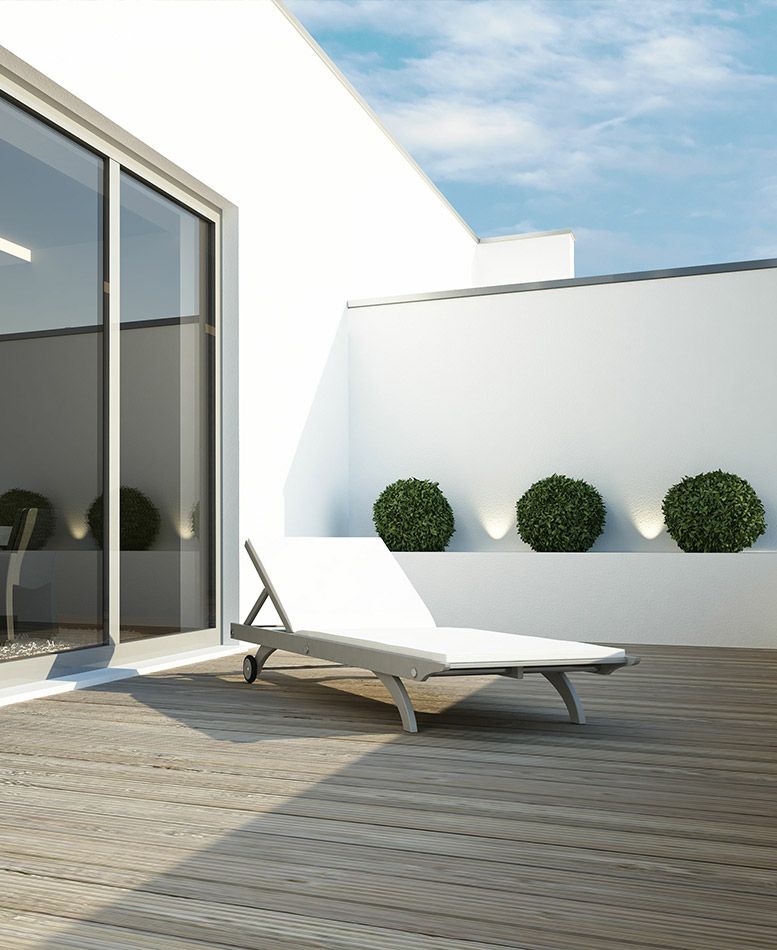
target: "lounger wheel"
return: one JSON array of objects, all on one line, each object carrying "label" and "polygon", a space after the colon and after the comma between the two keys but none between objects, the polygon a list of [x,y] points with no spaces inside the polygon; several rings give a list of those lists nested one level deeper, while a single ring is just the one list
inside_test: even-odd
[{"label": "lounger wheel", "polygon": [[242,668],[245,681],[250,684],[254,682],[259,674],[258,665],[255,657],[251,655],[248,655],[244,657]]}]

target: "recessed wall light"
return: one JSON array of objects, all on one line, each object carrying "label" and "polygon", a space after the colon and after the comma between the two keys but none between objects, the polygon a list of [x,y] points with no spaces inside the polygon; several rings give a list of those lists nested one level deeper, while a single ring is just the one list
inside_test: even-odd
[{"label": "recessed wall light", "polygon": [[508,533],[515,525],[515,515],[512,509],[503,510],[499,507],[495,505],[493,506],[485,506],[479,510],[479,519],[486,532],[492,540],[500,540],[505,537]]},{"label": "recessed wall light", "polygon": [[664,529],[664,519],[662,510],[659,508],[651,509],[646,507],[632,511],[632,521],[638,532],[647,540],[654,540],[661,534]]},{"label": "recessed wall light", "polygon": [[4,238],[0,237],[0,252],[8,254],[27,262],[31,262],[32,254],[31,250]]}]

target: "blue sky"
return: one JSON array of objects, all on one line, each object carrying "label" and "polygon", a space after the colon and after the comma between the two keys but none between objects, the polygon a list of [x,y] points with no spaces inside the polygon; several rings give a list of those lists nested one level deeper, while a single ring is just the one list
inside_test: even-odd
[{"label": "blue sky", "polygon": [[287,0],[287,5],[480,236],[570,227],[576,232],[576,268],[578,276],[777,256],[777,0],[339,0]]}]

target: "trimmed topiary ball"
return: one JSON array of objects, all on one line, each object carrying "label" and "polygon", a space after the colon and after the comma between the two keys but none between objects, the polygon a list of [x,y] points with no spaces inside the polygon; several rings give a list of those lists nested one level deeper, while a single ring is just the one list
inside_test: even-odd
[{"label": "trimmed topiary ball", "polygon": [[0,524],[4,526],[13,526],[20,511],[29,508],[39,508],[39,514],[29,544],[29,549],[35,550],[43,548],[52,536],[56,521],[54,510],[48,498],[36,492],[18,488],[13,488],[0,495]]},{"label": "trimmed topiary ball", "polygon": [[520,538],[538,552],[583,552],[589,550],[604,529],[606,518],[606,509],[600,493],[586,481],[555,474],[533,484],[517,503],[517,527]]},{"label": "trimmed topiary ball", "polygon": [[373,519],[376,531],[391,551],[421,552],[444,551],[455,530],[454,516],[451,507],[437,482],[412,478],[396,481],[385,488],[376,501],[373,508]]},{"label": "trimmed topiary ball", "polygon": [[686,477],[668,491],[663,501],[663,513],[668,532],[684,552],[739,552],[751,546],[766,530],[764,506],[752,487],[746,480],[736,475],[719,470]]},{"label": "trimmed topiary ball", "polygon": [[[146,495],[134,488],[124,486],[120,487],[120,548],[124,551],[147,551],[153,544],[158,534],[160,526],[160,515],[158,510]],[[87,511],[87,520],[91,533],[99,546],[103,547],[103,496],[99,495]]]}]

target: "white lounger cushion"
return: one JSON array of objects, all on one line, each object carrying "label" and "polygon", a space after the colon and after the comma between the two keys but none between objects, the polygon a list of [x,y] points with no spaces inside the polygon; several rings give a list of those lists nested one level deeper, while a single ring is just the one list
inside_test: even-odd
[{"label": "white lounger cushion", "polygon": [[257,552],[294,630],[311,629],[429,628],[436,626],[433,617],[396,560],[379,538],[292,538],[256,545]]},{"label": "white lounger cushion", "polygon": [[453,668],[461,668],[505,666],[519,667],[593,664],[622,661],[625,655],[622,649],[600,646],[579,642],[518,635],[466,628],[435,627],[394,629],[383,628],[356,630],[321,629],[317,627],[299,631],[301,636],[308,635],[327,641],[374,648],[439,662]]}]

